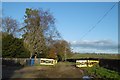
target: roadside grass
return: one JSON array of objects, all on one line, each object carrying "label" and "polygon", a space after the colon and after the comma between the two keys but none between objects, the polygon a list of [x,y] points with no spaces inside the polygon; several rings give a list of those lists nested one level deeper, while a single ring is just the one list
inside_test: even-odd
[{"label": "roadside grass", "polygon": [[101,67],[98,66],[100,65],[96,65],[92,67],[82,68],[87,71],[87,74],[85,75],[88,75],[94,78],[101,78],[105,80],[108,79],[120,80],[120,74],[118,72],[114,71]]}]

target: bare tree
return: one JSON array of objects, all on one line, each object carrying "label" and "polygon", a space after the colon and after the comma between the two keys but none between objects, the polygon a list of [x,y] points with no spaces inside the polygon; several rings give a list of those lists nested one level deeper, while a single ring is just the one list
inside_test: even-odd
[{"label": "bare tree", "polygon": [[2,19],[2,31],[7,33],[10,34],[12,34],[15,38],[16,34],[16,33],[19,27],[19,25],[18,21],[10,17],[6,17]]}]

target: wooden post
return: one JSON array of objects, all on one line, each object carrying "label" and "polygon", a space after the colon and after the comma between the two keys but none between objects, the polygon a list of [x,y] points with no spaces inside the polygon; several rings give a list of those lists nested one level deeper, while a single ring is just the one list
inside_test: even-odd
[{"label": "wooden post", "polygon": [[37,53],[35,52],[34,56],[35,54],[34,60],[35,58],[35,63],[37,63],[36,59],[37,57]]}]

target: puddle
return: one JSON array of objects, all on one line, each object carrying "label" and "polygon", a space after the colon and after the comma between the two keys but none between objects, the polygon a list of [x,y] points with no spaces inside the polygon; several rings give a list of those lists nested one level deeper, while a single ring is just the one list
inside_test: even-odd
[{"label": "puddle", "polygon": [[91,80],[92,77],[86,76],[81,77],[84,79],[82,80]]}]

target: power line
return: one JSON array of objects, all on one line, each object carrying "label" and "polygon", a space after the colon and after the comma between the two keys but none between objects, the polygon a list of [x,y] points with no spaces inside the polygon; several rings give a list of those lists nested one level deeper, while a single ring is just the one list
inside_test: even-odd
[{"label": "power line", "polygon": [[90,32],[103,20],[107,15],[115,6],[117,3],[117,2],[104,14],[100,19],[101,20],[97,20],[99,21],[87,31],[80,39],[81,40]]}]

